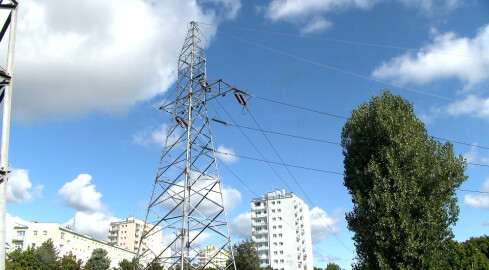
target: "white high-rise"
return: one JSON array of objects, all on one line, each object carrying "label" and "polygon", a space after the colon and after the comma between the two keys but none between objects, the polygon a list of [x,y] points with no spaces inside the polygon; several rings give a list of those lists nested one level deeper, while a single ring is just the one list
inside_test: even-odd
[{"label": "white high-rise", "polygon": [[270,265],[273,269],[280,270],[296,270],[300,269],[313,270],[313,259],[310,226],[309,209],[307,204],[301,199],[292,193],[285,193],[285,188],[282,191],[278,190],[264,194],[261,198],[252,199],[251,203],[252,223],[252,238],[257,244],[260,261],[262,266]]}]

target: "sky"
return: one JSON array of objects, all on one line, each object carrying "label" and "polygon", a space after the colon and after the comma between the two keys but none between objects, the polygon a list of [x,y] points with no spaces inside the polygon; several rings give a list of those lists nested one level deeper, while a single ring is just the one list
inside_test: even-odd
[{"label": "sky", "polygon": [[[9,225],[23,221],[58,222],[62,225],[72,224],[76,215],[76,230],[104,240],[110,222],[132,216],[143,218],[160,158],[170,116],[158,108],[175,87],[178,58],[190,21],[197,21],[204,37],[208,80],[221,79],[252,95],[245,111],[231,94],[208,104],[208,116],[247,127],[258,128],[252,118],[265,130],[339,143],[343,124],[352,110],[386,88],[410,101],[431,136],[467,143],[454,143],[455,152],[465,157],[468,162],[486,166],[468,165],[466,172],[468,178],[460,189],[489,192],[489,2],[473,0],[276,0],[254,1],[230,0],[194,0],[162,1],[140,0],[42,0],[20,1],[15,59],[9,161],[12,170],[8,186],[7,208]],[[322,268],[331,261],[349,270],[355,256],[354,245],[344,217],[352,208],[351,198],[342,183],[343,159],[340,145],[267,133],[267,138],[255,130],[238,128],[211,122],[214,147],[222,152],[323,170],[323,172],[290,167],[290,173],[281,165],[272,165],[276,173],[264,162],[223,155],[218,166],[233,243],[251,237],[250,200],[270,190],[283,188],[304,199],[311,209],[314,265]],[[458,191],[459,219],[453,230],[456,240],[462,241],[485,234],[489,227],[489,194]],[[327,113],[321,114],[273,102],[267,99]]]}]

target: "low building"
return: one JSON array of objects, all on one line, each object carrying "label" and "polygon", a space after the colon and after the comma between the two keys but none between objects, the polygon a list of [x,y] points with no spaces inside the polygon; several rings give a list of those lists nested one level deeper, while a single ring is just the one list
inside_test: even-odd
[{"label": "low building", "polygon": [[229,258],[229,254],[228,251],[224,250],[219,251],[214,245],[208,245],[203,249],[199,250],[199,254],[198,259],[199,267],[202,268],[205,266],[207,268],[225,268],[227,262]]},{"label": "low building", "polygon": [[106,242],[93,239],[89,236],[76,233],[66,228],[61,228],[59,223],[52,223],[30,222],[29,224],[21,226],[15,226],[12,232],[12,238],[10,246],[10,251],[17,249],[25,250],[29,247],[35,248],[40,246],[49,239],[53,240],[54,247],[59,250],[59,256],[68,255],[70,252],[85,263],[90,257],[94,249],[101,248],[107,251],[108,257],[111,261],[111,267],[116,267],[120,261],[124,259],[131,260],[136,256],[136,253],[116,246],[111,245]]}]

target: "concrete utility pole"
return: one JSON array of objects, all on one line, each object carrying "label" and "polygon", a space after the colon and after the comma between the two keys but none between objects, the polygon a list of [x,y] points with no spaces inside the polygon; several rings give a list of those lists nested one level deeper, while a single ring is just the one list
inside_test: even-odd
[{"label": "concrete utility pole", "polygon": [[10,25],[10,29],[8,41],[7,61],[6,68],[0,66],[0,102],[3,102],[3,112],[0,157],[0,270],[5,270],[6,248],[6,208],[7,192],[8,170],[8,159],[9,143],[10,121],[11,106],[12,90],[12,79],[13,75],[14,59],[16,32],[16,28],[18,9],[18,1],[14,0],[11,0],[6,2],[0,1],[0,10],[9,10],[9,14],[5,21],[0,33],[0,41],[1,43]]},{"label": "concrete utility pole", "polygon": [[[232,91],[244,101],[243,92],[220,80],[209,82],[206,77],[206,60],[201,40],[201,33],[196,22],[191,22],[178,62],[178,76],[176,88],[166,103],[160,109],[171,114],[171,121],[165,141],[161,160],[154,184],[145,220],[151,229],[144,233],[140,241],[138,254],[142,257],[139,261],[147,261],[150,257],[152,262],[162,263],[171,269],[179,268],[183,270],[208,268],[236,270],[223,199],[221,186],[206,106],[210,100]],[[166,238],[171,238],[164,250],[156,252],[144,240],[154,233],[163,233]],[[216,248],[212,258],[199,256],[199,251],[203,239],[208,239]],[[156,227],[148,224],[161,226],[161,231],[154,231]]]}]

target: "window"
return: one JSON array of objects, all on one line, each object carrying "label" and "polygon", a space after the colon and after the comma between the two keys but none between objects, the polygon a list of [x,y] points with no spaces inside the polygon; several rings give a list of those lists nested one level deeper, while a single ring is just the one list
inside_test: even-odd
[{"label": "window", "polygon": [[278,263],[278,260],[274,260],[274,263]]},{"label": "window", "polygon": [[47,231],[43,231],[43,235],[47,235]]},{"label": "window", "polygon": [[65,233],[63,232],[61,232],[61,239],[64,239],[65,235]]},{"label": "window", "polygon": [[280,213],[281,211],[281,209],[276,210]]},{"label": "window", "polygon": [[284,263],[284,260],[282,259],[281,258],[280,263]]},{"label": "window", "polygon": [[272,201],[272,205],[275,205],[275,201]]},{"label": "window", "polygon": [[36,230],[32,232],[34,233],[32,234],[37,235],[37,230]]},{"label": "window", "polygon": [[274,217],[273,216],[272,221],[276,221],[276,218]]},{"label": "window", "polygon": [[275,213],[275,209],[274,210],[273,208],[272,213]]},{"label": "window", "polygon": [[278,228],[281,229],[282,227],[282,225],[278,225]]},{"label": "window", "polygon": [[278,220],[282,220],[282,217],[278,217]]},{"label": "window", "polygon": [[276,226],[273,226],[273,229],[276,229]]},{"label": "window", "polygon": [[17,236],[25,236],[25,231],[17,231]]},{"label": "window", "polygon": [[282,251],[281,249],[280,254],[284,254],[283,249]]},{"label": "window", "polygon": [[282,233],[281,234],[280,232],[279,237],[282,237]]},{"label": "window", "polygon": [[276,251],[274,251],[274,254],[277,255],[279,253]]},{"label": "window", "polygon": [[283,242],[279,242],[279,245],[283,246]]},{"label": "window", "polygon": [[273,237],[277,237],[277,235],[275,234],[273,234]]},{"label": "window", "polygon": [[34,249],[36,245],[35,243],[32,243],[32,248]]},{"label": "window", "polygon": [[277,201],[277,204],[281,204],[281,201]]}]

